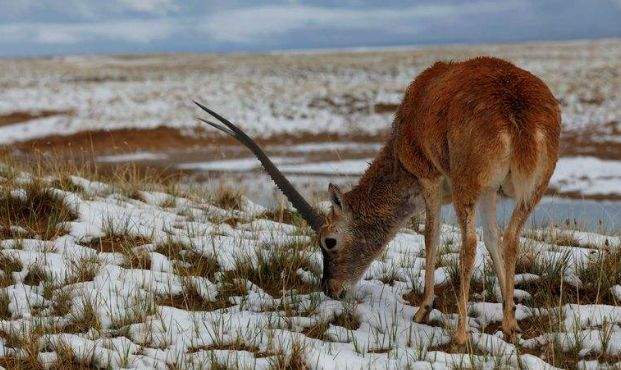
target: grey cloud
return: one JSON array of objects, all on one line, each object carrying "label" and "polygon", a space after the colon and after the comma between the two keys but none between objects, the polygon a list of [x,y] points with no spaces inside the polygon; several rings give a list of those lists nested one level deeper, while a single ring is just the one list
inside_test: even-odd
[{"label": "grey cloud", "polygon": [[609,37],[621,37],[621,0],[602,0],[594,2],[581,0],[567,2],[558,0],[460,1],[456,0],[407,2],[400,0],[388,0],[378,3],[370,1],[276,1],[262,2],[238,0],[231,1],[169,0],[113,0],[109,1],[77,0],[54,1],[0,0],[0,55],[131,52],[220,51],[317,48],[355,46],[376,46],[460,42],[486,42]]}]

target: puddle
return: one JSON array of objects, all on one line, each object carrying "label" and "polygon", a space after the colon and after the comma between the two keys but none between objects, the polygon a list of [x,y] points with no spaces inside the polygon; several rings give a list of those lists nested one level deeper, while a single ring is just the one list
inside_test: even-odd
[{"label": "puddle", "polygon": [[[529,225],[539,227],[551,224],[565,224],[568,220],[573,224],[575,220],[582,227],[591,231],[616,233],[621,226],[621,202],[619,198],[617,185],[621,180],[619,161],[601,160],[589,157],[566,157],[560,159],[550,187],[565,190],[571,198],[546,197],[537,207],[529,219]],[[192,148],[182,151],[160,153],[147,151],[98,158],[103,162],[115,162],[136,161],[151,165],[163,166],[191,172],[185,180],[188,187],[197,185],[215,189],[223,185],[240,188],[254,201],[266,206],[273,206],[283,201],[283,196],[270,179],[262,170],[259,161],[249,155],[245,148],[238,146],[207,147],[198,149]],[[315,200],[326,200],[326,191],[330,181],[347,189],[354,185],[381,147],[381,143],[357,142],[308,142],[291,145],[266,145],[265,149],[272,160],[305,195]],[[513,206],[512,200],[504,200],[497,206],[499,223],[504,224],[509,220]],[[451,204],[443,207],[442,214],[445,222],[456,223],[455,215]],[[585,195],[603,198],[609,196],[596,192],[614,190],[608,201],[580,199]]]},{"label": "puddle", "polygon": [[[617,234],[621,228],[621,201],[600,201],[581,199],[573,199],[552,196],[544,197],[535,209],[527,222],[528,227],[545,227],[552,224],[559,225],[565,225],[568,220],[572,226],[575,221],[581,229],[588,231],[603,232]],[[199,183],[209,189],[216,189],[223,184],[230,186],[241,187],[250,199],[262,205],[270,207],[279,204],[284,198],[269,177],[260,172],[252,172],[251,174],[237,173],[212,173],[201,179],[197,178],[193,185]],[[306,196],[315,201],[327,200],[327,189],[330,182],[337,184],[344,190],[348,189],[356,183],[358,176],[310,175],[289,175],[289,180]],[[502,199],[497,206],[497,214],[499,225],[506,225],[510,217],[513,207],[513,201],[509,199]],[[456,224],[455,214],[451,204],[442,207],[443,222]]]}]

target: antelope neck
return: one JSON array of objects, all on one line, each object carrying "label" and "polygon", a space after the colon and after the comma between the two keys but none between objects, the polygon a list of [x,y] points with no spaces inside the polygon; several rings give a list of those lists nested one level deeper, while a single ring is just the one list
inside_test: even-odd
[{"label": "antelope neck", "polygon": [[345,194],[346,202],[351,209],[356,232],[373,247],[381,249],[396,233],[412,215],[415,211],[415,198],[419,192],[419,185],[415,177],[404,168],[394,154],[391,140],[385,146],[361,178],[359,183],[349,192]]}]

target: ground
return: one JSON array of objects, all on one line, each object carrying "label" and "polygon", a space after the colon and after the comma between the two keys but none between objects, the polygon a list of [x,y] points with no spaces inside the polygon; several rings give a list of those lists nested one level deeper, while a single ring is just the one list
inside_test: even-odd
[{"label": "ground", "polygon": [[438,60],[460,60],[479,55],[492,55],[507,59],[540,77],[549,87],[560,102],[563,120],[560,167],[550,185],[550,193],[580,199],[621,200],[621,40],[612,40],[380,49],[376,50],[295,53],[203,55],[187,54],[128,56],[71,56],[41,59],[0,60],[0,105],[0,142],[7,150],[28,160],[31,153],[41,151],[105,163],[133,161],[193,173],[230,177],[233,172],[247,182],[255,179],[259,170],[249,153],[194,119],[200,112],[191,101],[196,99],[228,117],[260,141],[270,154],[290,161],[286,172],[298,174],[296,185],[312,184],[318,176],[358,174],[374,155],[390,129],[392,117],[410,80]]},{"label": "ground", "polygon": [[328,298],[317,288],[321,270],[321,254],[308,227],[294,211],[286,207],[268,210],[251,202],[237,191],[223,188],[208,194],[179,188],[172,183],[148,185],[146,179],[117,174],[103,183],[104,175],[93,173],[90,179],[55,170],[52,175],[19,170],[10,163],[2,167],[0,221],[3,239],[0,243],[0,365],[7,368],[92,367],[117,368],[313,368],[317,369],[370,368],[571,368],[621,365],[621,253],[619,236],[580,232],[567,226],[524,231],[516,280],[517,317],[524,332],[516,344],[506,343],[498,329],[502,315],[497,282],[483,243],[478,243],[469,314],[473,337],[466,347],[452,346],[450,338],[456,323],[455,295],[459,233],[453,226],[443,225],[439,263],[434,272],[437,296],[430,324],[413,323],[424,280],[423,226],[414,221],[398,234],[348,297],[341,301]]}]

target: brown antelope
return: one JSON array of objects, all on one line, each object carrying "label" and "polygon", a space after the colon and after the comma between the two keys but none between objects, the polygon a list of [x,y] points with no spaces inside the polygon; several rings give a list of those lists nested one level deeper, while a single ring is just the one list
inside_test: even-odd
[{"label": "brown antelope", "polygon": [[[414,317],[415,322],[426,322],[434,300],[434,271],[440,224],[439,214],[442,203],[452,201],[461,228],[459,318],[454,340],[456,344],[464,344],[468,340],[467,305],[476,247],[475,205],[483,215],[483,239],[498,277],[503,303],[503,333],[512,342],[519,330],[514,311],[514,279],[518,239],[525,221],[544,193],[557,162],[561,119],[558,103],[546,85],[537,77],[503,60],[489,57],[480,57],[461,62],[438,62],[420,74],[409,86],[394,118],[391,135],[383,148],[354,188],[343,194],[336,185],[328,186],[333,209],[325,217],[311,207],[254,142],[237,127],[211,110],[197,103],[203,109],[225,125],[203,121],[236,138],[255,154],[278,186],[318,235],[323,256],[322,288],[327,296],[339,297],[359,280],[366,269],[405,223],[424,204],[426,216],[424,237],[426,253],[424,299]],[[496,202],[498,194],[515,198],[515,207],[502,238],[502,250],[496,218]]]}]

